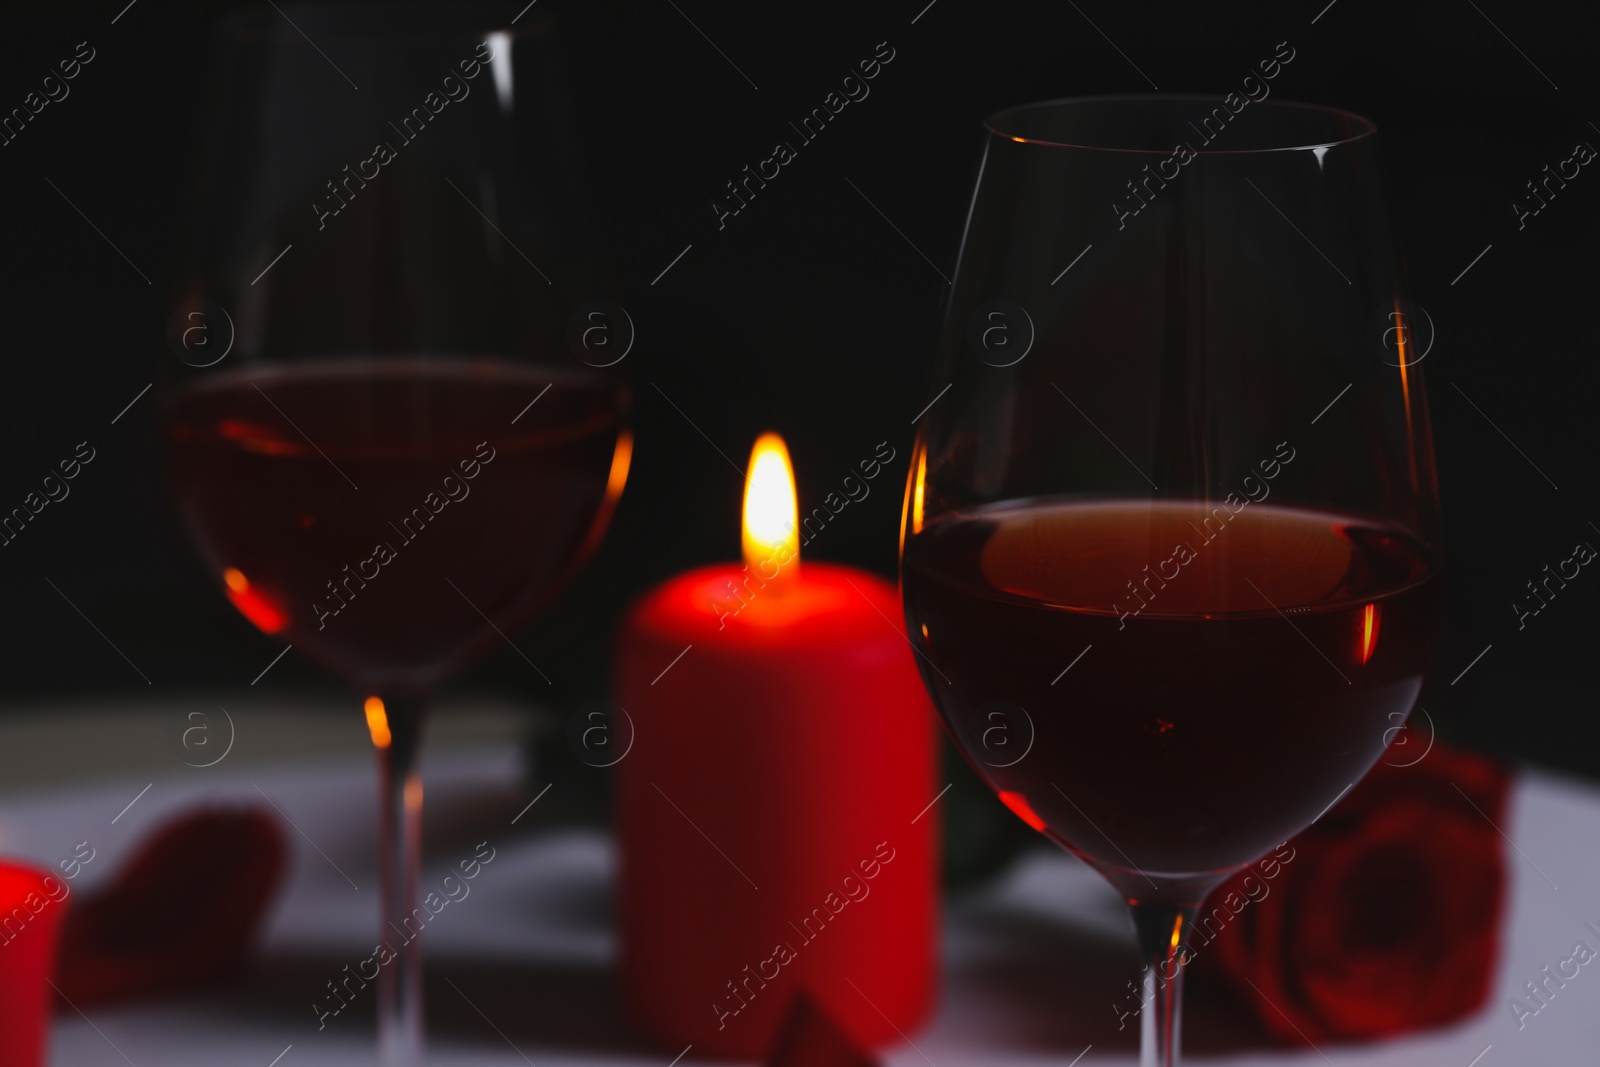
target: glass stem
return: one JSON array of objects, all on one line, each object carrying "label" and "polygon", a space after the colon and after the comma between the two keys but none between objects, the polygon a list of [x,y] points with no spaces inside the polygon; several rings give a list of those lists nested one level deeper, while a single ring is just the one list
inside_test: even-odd
[{"label": "glass stem", "polygon": [[1140,1067],[1177,1067],[1179,1061],[1184,943],[1197,911],[1195,906],[1175,906],[1150,903],[1134,903],[1129,906],[1143,962]]},{"label": "glass stem", "polygon": [[382,901],[379,945],[391,946],[392,956],[380,967],[377,982],[378,1064],[382,1067],[422,1067],[424,1060],[423,954],[420,938],[422,923],[413,913],[418,904],[422,850],[421,821],[423,790],[418,761],[426,700],[413,695],[385,695],[375,709],[373,698],[367,701],[367,716],[376,752],[379,783],[379,858]]}]

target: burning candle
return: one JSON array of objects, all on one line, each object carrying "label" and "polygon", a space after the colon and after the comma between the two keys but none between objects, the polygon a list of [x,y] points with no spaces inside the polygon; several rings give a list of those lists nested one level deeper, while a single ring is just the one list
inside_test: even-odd
[{"label": "burning candle", "polygon": [[60,927],[68,908],[69,885],[53,875],[25,865],[0,863],[0,1035],[0,1067],[42,1067],[54,998],[49,983],[54,971]]},{"label": "burning candle", "polygon": [[743,565],[714,565],[676,577],[642,597],[626,614],[617,645],[617,699],[634,724],[634,747],[617,766],[622,978],[625,999],[638,1026],[671,1046],[692,1043],[699,1052],[755,1058],[768,1051],[794,998],[802,992],[859,1042],[876,1045],[910,1031],[930,1009],[935,989],[937,824],[934,720],[912,657],[895,588],[875,575],[841,566],[807,563],[802,571],[793,477],[782,439],[764,434],[753,449],[744,495]]}]

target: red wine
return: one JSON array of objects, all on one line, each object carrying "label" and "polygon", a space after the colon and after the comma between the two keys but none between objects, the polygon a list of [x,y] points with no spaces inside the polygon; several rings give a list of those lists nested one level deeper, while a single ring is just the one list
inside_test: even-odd
[{"label": "red wine", "polygon": [[351,358],[216,375],[174,395],[166,417],[169,471],[182,514],[234,605],[259,628],[298,647],[345,678],[375,689],[426,686],[490,647],[541,605],[598,538],[625,478],[630,447],[617,388],[601,376],[467,360]]},{"label": "red wine", "polygon": [[1146,888],[1144,875],[1173,877],[1220,871],[1250,862],[1296,833],[1375,762],[1418,694],[1430,652],[1440,582],[1427,550],[1401,529],[1360,516],[1257,503],[1236,512],[1195,502],[1028,502],[992,506],[936,519],[906,542],[902,578],[908,623],[927,685],[958,745],[1014,812],[1102,870],[1130,896]]}]

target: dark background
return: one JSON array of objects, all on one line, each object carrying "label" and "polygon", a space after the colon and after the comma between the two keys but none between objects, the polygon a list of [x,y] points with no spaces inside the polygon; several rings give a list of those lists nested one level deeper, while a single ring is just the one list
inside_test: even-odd
[{"label": "dark background", "polygon": [[[1415,299],[1430,312],[1439,338],[1426,363],[1445,496],[1450,597],[1439,661],[1423,703],[1443,734],[1465,743],[1600,777],[1594,621],[1600,578],[1585,571],[1520,632],[1511,605],[1527,581],[1586,541],[1600,546],[1594,479],[1596,238],[1600,231],[1600,164],[1592,164],[1519,233],[1511,205],[1525,182],[1569,155],[1578,139],[1600,147],[1596,88],[1600,9],[1592,5],[1367,2],[1181,5],[959,1],[761,5],[659,0],[625,4],[538,0],[563,26],[594,213],[640,339],[627,362],[637,397],[635,469],[606,546],[555,610],[515,638],[556,683],[549,689],[507,648],[452,686],[564,703],[604,691],[606,643],[622,603],[683,566],[737,556],[741,479],[717,449],[742,464],[754,435],[770,426],[789,437],[805,510],[883,440],[899,453],[866,502],[848,507],[807,552],[893,574],[911,420],[928,401],[928,362],[989,112],[1034,98],[1150,90],[1224,93],[1286,39],[1298,54],[1272,85],[1274,96],[1347,107],[1378,122]],[[104,2],[11,8],[0,48],[0,110],[9,111],[82,40],[98,51],[63,102],[52,104],[0,153],[5,360],[0,402],[0,510],[10,510],[83,439],[98,451],[63,503],[49,505],[0,556],[0,679],[6,707],[62,698],[241,693],[282,647],[240,619],[200,568],[174,521],[157,466],[153,394],[110,423],[172,357],[165,348],[189,159],[219,5],[150,0]],[[718,232],[710,201],[884,40],[895,60],[745,211]],[[257,687],[290,696],[336,686],[291,654]],[[651,281],[689,244],[694,247],[655,285]],[[147,683],[94,629],[125,651]]]}]

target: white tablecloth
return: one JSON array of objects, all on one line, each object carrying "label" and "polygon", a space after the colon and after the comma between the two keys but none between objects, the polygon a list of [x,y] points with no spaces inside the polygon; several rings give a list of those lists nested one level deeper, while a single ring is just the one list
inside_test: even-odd
[{"label": "white tablecloth", "polygon": [[[132,845],[167,818],[202,798],[272,799],[292,822],[293,866],[265,930],[262,963],[245,983],[213,992],[57,1015],[50,1062],[65,1067],[327,1067],[373,1063],[371,1004],[355,1003],[320,1031],[313,1006],[328,980],[370,955],[376,922],[372,768],[365,758],[230,767],[227,763],[178,778],[130,778],[0,800],[0,852],[53,864],[87,840],[97,853],[74,886],[88,889],[115,869]],[[497,853],[464,900],[448,906],[428,928],[430,1059],[456,1065],[632,1065],[664,1067],[682,1050],[651,1047],[626,1032],[615,1000],[610,902],[614,853],[606,836],[590,831],[539,832],[534,818],[511,824],[539,788],[522,782],[515,754],[504,746],[441,751],[426,760],[430,883],[487,839]],[[943,1003],[935,1020],[883,1056],[889,1067],[1064,1067],[1088,1048],[1078,1067],[1136,1062],[1134,1027],[1118,1032],[1112,1004],[1137,969],[1122,905],[1098,877],[1069,856],[1043,851],[1026,856],[997,885],[948,906]],[[1507,825],[1512,891],[1497,991],[1484,1011],[1458,1027],[1377,1045],[1286,1051],[1267,1046],[1225,1006],[1192,999],[1185,1027],[1188,1063],[1572,1067],[1600,1057],[1600,972],[1586,968],[1520,1029],[1508,1005],[1524,984],[1569,955],[1578,939],[1600,948],[1583,924],[1600,918],[1600,791],[1534,772],[1520,779]],[[699,1062],[691,1049],[680,1067]]]}]

